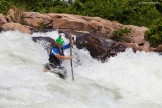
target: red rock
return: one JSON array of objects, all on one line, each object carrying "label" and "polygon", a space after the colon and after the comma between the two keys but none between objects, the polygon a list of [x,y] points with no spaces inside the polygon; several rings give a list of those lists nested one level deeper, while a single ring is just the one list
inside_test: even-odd
[{"label": "red rock", "polygon": [[0,26],[4,24],[5,23],[7,23],[5,16],[4,17],[1,13],[0,15]]},{"label": "red rock", "polygon": [[20,23],[15,23],[9,22],[11,23],[7,23],[3,24],[1,28],[5,31],[10,30],[17,30],[24,33],[28,33],[31,34],[31,32],[29,28],[27,26],[19,24]]}]

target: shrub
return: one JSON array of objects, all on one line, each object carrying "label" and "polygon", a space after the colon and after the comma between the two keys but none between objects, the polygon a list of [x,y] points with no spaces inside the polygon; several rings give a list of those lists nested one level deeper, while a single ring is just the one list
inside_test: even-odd
[{"label": "shrub", "polygon": [[145,39],[149,41],[150,42],[151,46],[156,47],[160,44],[162,44],[162,18],[161,18],[154,20],[154,21],[151,25],[149,31],[146,32]]},{"label": "shrub", "polygon": [[7,0],[1,0],[0,3],[0,13],[4,14],[5,16],[7,13],[7,12],[11,7],[13,3],[11,2],[13,1]]},{"label": "shrub", "polygon": [[114,31],[113,30],[112,37],[111,39],[116,41],[129,42],[130,42],[128,36],[129,33],[131,33],[131,29],[127,28],[122,28],[118,29]]}]

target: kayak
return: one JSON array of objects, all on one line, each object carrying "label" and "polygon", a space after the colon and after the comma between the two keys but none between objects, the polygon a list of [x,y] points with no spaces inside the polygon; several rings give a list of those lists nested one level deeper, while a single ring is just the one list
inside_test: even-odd
[{"label": "kayak", "polygon": [[67,71],[64,67],[60,66],[57,66],[51,63],[48,63],[44,65],[44,72],[50,72],[59,76],[60,78],[65,79],[66,79],[67,75]]}]

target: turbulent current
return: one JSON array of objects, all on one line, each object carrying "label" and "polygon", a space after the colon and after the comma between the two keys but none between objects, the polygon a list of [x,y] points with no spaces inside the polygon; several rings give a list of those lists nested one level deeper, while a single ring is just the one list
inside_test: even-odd
[{"label": "turbulent current", "polygon": [[[49,72],[43,72],[43,68],[44,64],[48,62],[48,54],[44,47],[48,43],[41,41],[36,43],[32,41],[31,36],[46,36],[51,37],[55,40],[58,36],[58,32],[56,31],[44,33],[35,33],[31,35],[23,33],[16,31],[9,31],[7,32],[1,32],[0,35],[0,108],[162,108],[162,56],[156,53],[150,52],[138,52],[134,53],[131,49],[127,49],[125,52],[121,53],[114,57],[109,58],[106,63],[102,63],[91,57],[86,49],[78,50],[74,45],[73,52],[73,63],[74,77],[75,81],[73,83],[71,76],[71,71],[70,60],[64,60],[63,65],[67,70],[68,76],[66,80],[62,80],[56,75]],[[65,55],[69,55],[69,50],[65,50]],[[70,42],[64,38],[66,43]]]}]

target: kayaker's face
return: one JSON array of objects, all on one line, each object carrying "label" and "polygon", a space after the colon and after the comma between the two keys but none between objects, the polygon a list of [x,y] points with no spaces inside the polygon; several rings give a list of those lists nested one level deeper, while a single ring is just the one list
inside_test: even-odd
[{"label": "kayaker's face", "polygon": [[62,46],[62,44],[58,44],[58,47],[61,48]]}]

